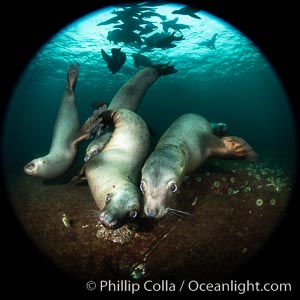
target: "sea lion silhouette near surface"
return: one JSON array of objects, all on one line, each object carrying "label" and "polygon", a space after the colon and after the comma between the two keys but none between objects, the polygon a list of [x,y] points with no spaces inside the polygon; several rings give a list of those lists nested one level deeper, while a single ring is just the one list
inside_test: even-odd
[{"label": "sea lion silhouette near surface", "polygon": [[106,61],[108,69],[114,74],[118,72],[122,67],[126,61],[126,54],[120,50],[122,49],[120,48],[112,48],[111,50],[112,56],[109,56],[102,48],[101,50],[102,58]]}]

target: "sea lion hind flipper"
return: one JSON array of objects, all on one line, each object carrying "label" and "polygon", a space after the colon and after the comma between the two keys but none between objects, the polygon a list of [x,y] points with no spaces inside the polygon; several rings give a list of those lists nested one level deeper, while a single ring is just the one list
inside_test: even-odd
[{"label": "sea lion hind flipper", "polygon": [[213,148],[212,155],[213,156],[219,157],[225,159],[236,159],[245,161],[250,162],[259,162],[259,156],[245,140],[239,137],[231,136],[226,136],[219,139],[220,143]]},{"label": "sea lion hind flipper", "polygon": [[169,66],[170,62],[169,62],[165,64],[157,64],[152,66],[157,69],[158,73],[158,76],[163,76],[176,73],[179,71],[174,67],[176,66]]},{"label": "sea lion hind flipper", "polygon": [[70,64],[69,68],[67,72],[67,84],[66,88],[70,90],[75,90],[78,78],[79,72],[79,63],[74,64]]}]

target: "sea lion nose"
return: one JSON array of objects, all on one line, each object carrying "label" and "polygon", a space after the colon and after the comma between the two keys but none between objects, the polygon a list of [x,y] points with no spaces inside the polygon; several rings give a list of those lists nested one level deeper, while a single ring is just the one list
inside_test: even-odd
[{"label": "sea lion nose", "polygon": [[158,209],[147,209],[147,215],[150,217],[156,217],[158,214]]},{"label": "sea lion nose", "polygon": [[103,225],[109,225],[113,220],[113,219],[112,215],[104,213],[102,215],[101,213],[100,220]]}]

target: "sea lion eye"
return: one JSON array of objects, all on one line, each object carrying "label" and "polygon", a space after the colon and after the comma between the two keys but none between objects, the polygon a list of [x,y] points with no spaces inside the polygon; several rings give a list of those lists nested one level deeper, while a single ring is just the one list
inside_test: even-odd
[{"label": "sea lion eye", "polygon": [[176,183],[171,183],[169,186],[169,190],[174,193],[175,192],[177,191],[177,187]]},{"label": "sea lion eye", "polygon": [[107,194],[105,198],[105,202],[106,204],[110,202],[112,198],[112,196],[109,192],[109,194]]},{"label": "sea lion eye", "polygon": [[140,190],[144,193],[145,192],[144,181],[141,181],[140,186]]},{"label": "sea lion eye", "polygon": [[137,216],[138,213],[137,210],[132,210],[129,214],[129,218],[132,220],[133,219]]},{"label": "sea lion eye", "polygon": [[94,155],[96,155],[98,153],[98,149],[96,149],[91,153]]}]

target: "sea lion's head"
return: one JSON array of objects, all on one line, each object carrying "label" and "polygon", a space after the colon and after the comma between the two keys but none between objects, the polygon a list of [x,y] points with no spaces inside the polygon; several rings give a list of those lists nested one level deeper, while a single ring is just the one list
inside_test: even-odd
[{"label": "sea lion's head", "polygon": [[33,176],[41,177],[45,177],[42,175],[46,174],[48,161],[45,157],[41,157],[41,158],[34,159],[30,162],[24,166],[24,170],[26,174]]},{"label": "sea lion's head", "polygon": [[114,187],[113,192],[106,194],[105,199],[105,205],[100,215],[100,220],[101,224],[110,229],[116,229],[120,227],[124,224],[133,220],[138,216],[140,210],[141,194],[136,185],[131,183],[127,183],[123,185],[115,188]]},{"label": "sea lion's head", "polygon": [[86,151],[86,153],[84,159],[85,162],[89,161],[90,159],[102,151],[105,146],[108,142],[112,135],[112,132],[107,132],[96,138],[87,146]]},{"label": "sea lion's head", "polygon": [[63,174],[64,171],[66,167],[66,165],[62,159],[52,159],[51,160],[49,156],[45,156],[43,157],[37,158],[26,164],[23,168],[26,174],[37,177],[49,179],[58,177]]},{"label": "sea lion's head", "polygon": [[180,169],[179,171],[174,167],[169,162],[165,164],[160,159],[160,164],[155,161],[151,159],[144,165],[142,172],[142,179],[140,184],[140,188],[144,196],[144,212],[148,217],[159,218],[163,217],[168,211],[168,209],[181,183]]},{"label": "sea lion's head", "polygon": [[169,178],[165,180],[165,181],[158,185],[154,184],[154,185],[149,181],[147,179],[143,178],[140,185],[140,188],[144,195],[144,212],[147,217],[160,218],[164,216],[167,212],[170,204],[175,194],[178,190],[178,184],[175,178]]},{"label": "sea lion's head", "polygon": [[92,157],[98,154],[101,150],[99,146],[100,145],[94,144],[92,144],[87,147],[86,152],[84,159],[85,162],[89,161]]}]

